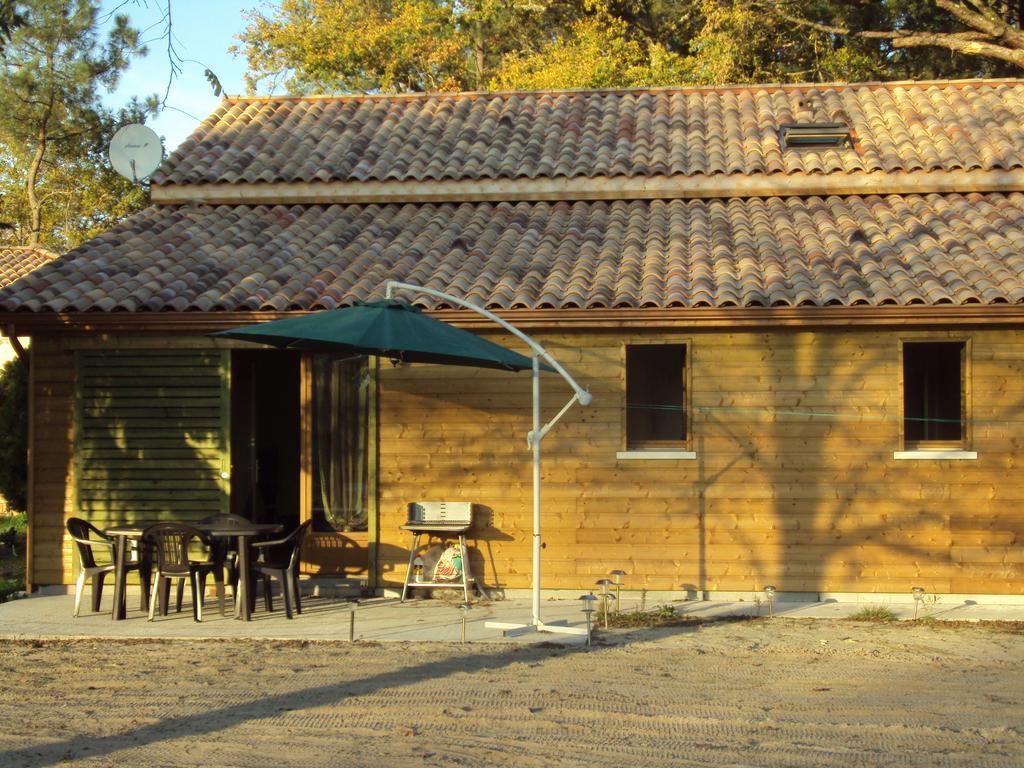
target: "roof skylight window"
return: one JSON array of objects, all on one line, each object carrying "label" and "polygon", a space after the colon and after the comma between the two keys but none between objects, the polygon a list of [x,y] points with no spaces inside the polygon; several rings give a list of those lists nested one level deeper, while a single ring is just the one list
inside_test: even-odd
[{"label": "roof skylight window", "polygon": [[844,123],[833,122],[831,123],[798,123],[782,124],[781,129],[781,139],[783,148],[788,149],[819,148],[838,148],[851,143],[850,127]]}]

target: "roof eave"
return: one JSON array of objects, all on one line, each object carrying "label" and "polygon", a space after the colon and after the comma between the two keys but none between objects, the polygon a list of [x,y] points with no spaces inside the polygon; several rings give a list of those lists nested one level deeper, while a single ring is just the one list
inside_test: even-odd
[{"label": "roof eave", "polygon": [[[492,310],[518,326],[533,329],[583,330],[594,329],[644,329],[649,330],[690,328],[704,330],[740,328],[850,327],[1011,326],[1024,325],[1024,304],[980,304],[950,305],[749,307],[665,308],[597,308]],[[72,335],[125,332],[136,334],[197,334],[308,313],[307,312],[129,312],[102,313],[0,312],[0,327],[20,335],[47,334],[57,332]],[[485,330],[495,328],[494,324],[469,310],[426,310],[437,318],[461,327]],[[217,342],[218,345],[237,346],[233,343]]]}]

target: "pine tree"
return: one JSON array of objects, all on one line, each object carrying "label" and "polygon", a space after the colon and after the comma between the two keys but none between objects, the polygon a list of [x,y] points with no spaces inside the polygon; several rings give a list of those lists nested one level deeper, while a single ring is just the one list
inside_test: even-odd
[{"label": "pine tree", "polygon": [[105,109],[100,102],[101,88],[113,89],[132,56],[145,54],[136,30],[130,27],[126,16],[117,16],[107,38],[101,41],[98,25],[98,4],[89,0],[32,0],[18,4],[21,19],[0,56],[0,187],[3,193],[1,218],[17,223],[16,240],[25,245],[43,244],[62,250],[89,232],[98,210],[104,220],[104,207],[143,202],[144,192],[121,181],[107,167],[102,152],[119,119],[139,119],[149,108],[134,102],[122,116]]}]

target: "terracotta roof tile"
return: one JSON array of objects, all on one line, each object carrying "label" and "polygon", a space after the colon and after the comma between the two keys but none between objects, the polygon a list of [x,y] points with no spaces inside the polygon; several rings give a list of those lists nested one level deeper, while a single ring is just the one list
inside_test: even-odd
[{"label": "terracotta roof tile", "polygon": [[396,278],[451,292],[495,308],[768,306],[1003,303],[1024,301],[1024,194],[985,194],[536,203],[309,206],[167,206],[150,208],[79,248],[40,267],[0,294],[0,311],[168,311],[311,310],[336,307],[381,295],[384,280]]},{"label": "terracotta roof tile", "polygon": [[56,258],[57,255],[43,248],[27,246],[9,246],[0,248],[0,289],[23,277],[44,264]]},{"label": "terracotta roof tile", "polygon": [[[289,98],[228,98],[170,158],[154,177],[154,183],[427,180],[719,174],[809,173],[1024,168],[1024,80],[973,81],[831,85],[747,86],[681,89]],[[848,121],[857,140],[857,148],[782,151],[779,126],[802,117],[800,102],[811,102],[813,121]]]}]

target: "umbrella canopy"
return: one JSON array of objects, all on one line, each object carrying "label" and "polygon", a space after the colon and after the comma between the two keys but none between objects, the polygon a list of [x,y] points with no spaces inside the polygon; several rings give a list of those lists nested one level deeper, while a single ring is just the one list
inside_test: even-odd
[{"label": "umbrella canopy", "polygon": [[[500,369],[514,371],[531,369],[533,364],[530,358],[423,314],[419,308],[398,300],[387,299],[373,302],[358,302],[353,306],[217,332],[213,336],[262,343],[285,349],[317,351],[334,351],[379,356],[410,363],[429,363]],[[542,370],[554,370],[542,363]]]}]

